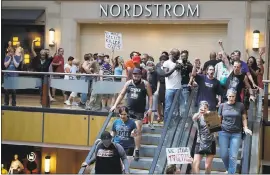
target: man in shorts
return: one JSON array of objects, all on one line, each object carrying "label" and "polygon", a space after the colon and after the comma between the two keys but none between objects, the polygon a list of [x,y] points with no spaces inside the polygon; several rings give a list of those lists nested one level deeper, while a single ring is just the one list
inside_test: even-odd
[{"label": "man in shorts", "polygon": [[133,76],[131,80],[127,81],[119,95],[115,103],[112,107],[110,111],[114,111],[119,103],[120,103],[127,93],[127,106],[129,110],[129,116],[134,119],[136,124],[137,130],[137,135],[135,138],[135,149],[134,160],[137,161],[139,160],[139,151],[141,139],[142,125],[142,119],[144,118],[144,114],[146,106],[146,96],[148,96],[149,109],[147,113],[148,117],[152,115],[152,106],[153,100],[151,87],[149,83],[145,80],[142,79],[142,73],[141,69],[137,68],[134,68],[133,72]]}]

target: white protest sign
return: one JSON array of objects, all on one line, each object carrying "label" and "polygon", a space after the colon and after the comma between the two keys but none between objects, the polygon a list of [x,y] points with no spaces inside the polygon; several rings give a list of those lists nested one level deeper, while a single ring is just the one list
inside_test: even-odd
[{"label": "white protest sign", "polygon": [[122,48],[123,43],[122,42],[122,34],[120,33],[111,32],[105,31],[105,48],[110,49],[113,51],[116,50],[121,50]]},{"label": "white protest sign", "polygon": [[190,149],[187,147],[180,147],[178,148],[166,148],[166,150],[167,160],[168,164],[188,164],[192,163],[192,159],[190,155]]}]

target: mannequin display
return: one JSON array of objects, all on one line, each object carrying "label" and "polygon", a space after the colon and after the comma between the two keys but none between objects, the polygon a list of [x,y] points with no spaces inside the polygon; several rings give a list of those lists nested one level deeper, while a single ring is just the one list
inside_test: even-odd
[{"label": "mannequin display", "polygon": [[10,49],[10,48],[14,48],[12,46],[12,42],[10,41],[8,41],[8,47],[6,49],[6,55]]},{"label": "mannequin display", "polygon": [[22,172],[24,168],[23,164],[19,161],[18,156],[16,153],[14,156],[14,159],[11,163],[11,165],[9,170],[9,174],[20,174]]}]

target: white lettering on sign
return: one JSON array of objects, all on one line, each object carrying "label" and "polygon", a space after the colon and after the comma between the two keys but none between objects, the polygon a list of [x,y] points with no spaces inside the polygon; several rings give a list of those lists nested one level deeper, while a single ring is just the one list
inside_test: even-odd
[{"label": "white lettering on sign", "polygon": [[111,32],[105,31],[105,48],[110,49],[114,51],[115,50],[121,50],[122,48],[122,34],[120,33]]},{"label": "white lettering on sign", "polygon": [[166,148],[166,152],[168,164],[188,164],[192,163],[192,159],[190,155],[190,149],[187,147],[181,147],[177,148]]},{"label": "white lettering on sign", "polygon": [[129,5],[131,4],[121,4],[123,5],[115,4],[103,4],[105,5],[100,4],[99,6],[100,10],[100,17],[107,17],[109,16],[114,17],[118,17],[122,16],[125,17],[144,17],[148,18],[153,16],[152,15],[153,13],[155,17],[172,17],[172,16],[180,18],[185,16],[188,17],[199,17],[199,4],[194,5],[188,4],[148,4],[144,5],[136,4]]}]

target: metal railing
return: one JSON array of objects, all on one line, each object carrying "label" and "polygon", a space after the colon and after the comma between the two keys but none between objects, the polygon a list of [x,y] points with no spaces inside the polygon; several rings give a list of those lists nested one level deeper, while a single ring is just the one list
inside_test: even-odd
[{"label": "metal railing", "polygon": [[[96,74],[66,73],[44,72],[19,71],[1,70],[4,75],[3,81],[4,79],[3,85],[4,89],[40,89],[41,104],[43,108],[50,108],[49,91],[50,87],[61,90],[66,91],[89,94],[90,91],[93,94],[115,94],[119,93],[122,88],[124,84],[124,81],[118,82],[114,82],[115,78],[119,78],[124,79],[128,77],[121,75],[104,75]],[[74,80],[59,78],[55,78],[66,75],[77,78]],[[112,81],[102,81],[100,77],[108,77],[112,79]],[[108,88],[105,87],[112,87]]]}]

